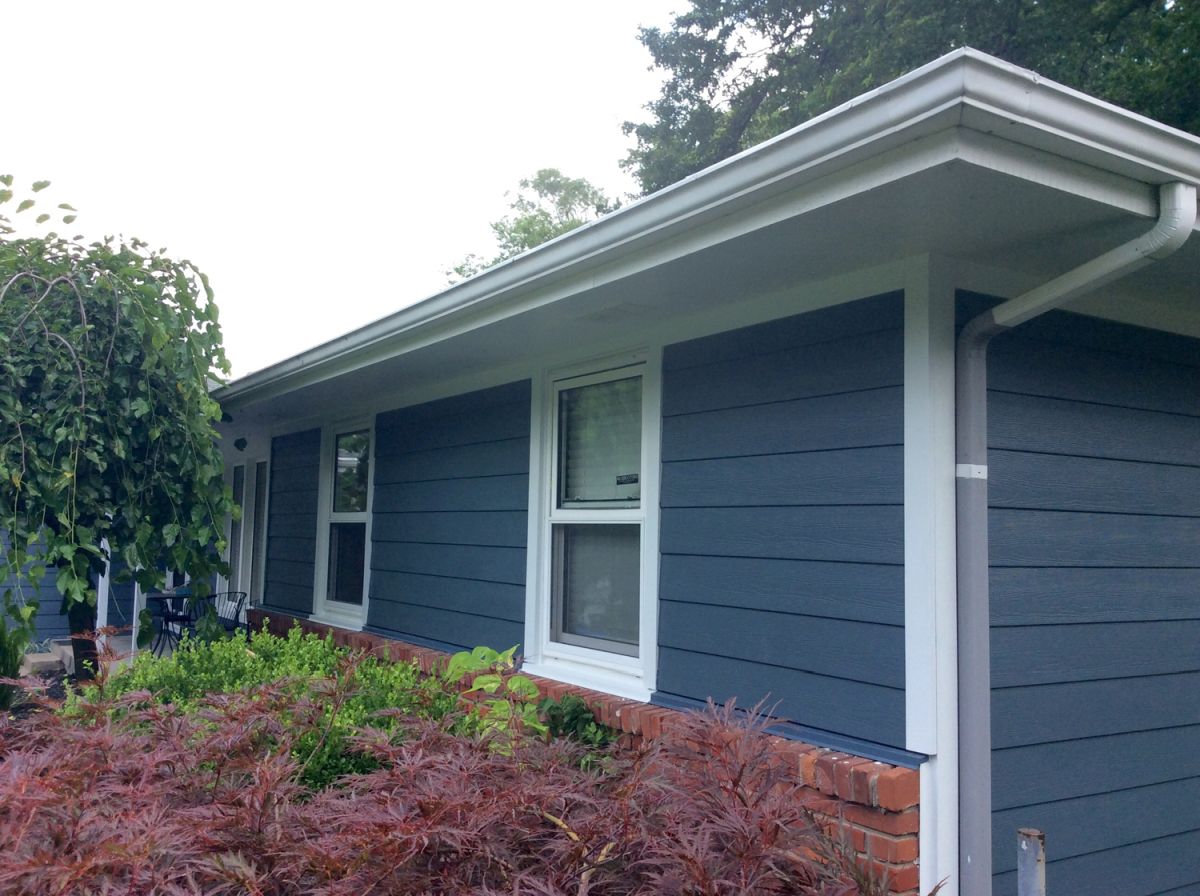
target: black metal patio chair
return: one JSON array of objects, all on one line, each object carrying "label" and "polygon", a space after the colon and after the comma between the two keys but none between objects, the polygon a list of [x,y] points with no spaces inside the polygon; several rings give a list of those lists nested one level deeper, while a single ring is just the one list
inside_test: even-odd
[{"label": "black metal patio chair", "polygon": [[169,648],[171,652],[178,648],[186,631],[194,635],[196,622],[207,600],[194,596],[189,589],[181,589],[177,592],[147,595],[147,601],[152,607],[152,613],[157,623],[158,632],[151,651],[157,656],[161,656]]},{"label": "black metal patio chair", "polygon": [[227,591],[214,594],[210,600],[218,619],[228,634],[234,634],[241,631],[248,641],[250,635],[245,612],[246,592],[240,591]]}]

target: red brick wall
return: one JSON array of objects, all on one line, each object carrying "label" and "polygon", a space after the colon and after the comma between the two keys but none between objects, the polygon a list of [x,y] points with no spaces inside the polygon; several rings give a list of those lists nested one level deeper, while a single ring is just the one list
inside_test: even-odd
[{"label": "red brick wall", "polygon": [[[788,760],[812,805],[839,825],[865,863],[881,876],[886,875],[893,893],[912,896],[918,889],[919,772],[773,736],[774,747]],[[536,679],[543,694],[558,699],[569,692],[585,699],[600,721],[635,738],[669,736],[672,722],[680,712],[545,679]],[[322,635],[331,631],[337,644],[375,652],[394,661],[415,662],[428,674],[446,661],[446,653],[363,632],[354,632],[279,613],[249,610],[250,627],[257,630],[265,618],[272,633],[283,635],[295,624],[304,630]]]}]

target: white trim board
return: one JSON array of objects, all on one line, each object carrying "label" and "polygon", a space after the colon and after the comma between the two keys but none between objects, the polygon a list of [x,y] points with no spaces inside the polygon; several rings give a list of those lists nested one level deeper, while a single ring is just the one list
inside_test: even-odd
[{"label": "white trim board", "polygon": [[906,748],[932,757],[921,768],[921,892],[929,892],[944,878],[946,896],[956,896],[958,872],[957,619],[954,451],[955,441],[955,292],[952,266],[941,259],[926,257],[911,260],[905,291],[904,413],[905,688]]}]

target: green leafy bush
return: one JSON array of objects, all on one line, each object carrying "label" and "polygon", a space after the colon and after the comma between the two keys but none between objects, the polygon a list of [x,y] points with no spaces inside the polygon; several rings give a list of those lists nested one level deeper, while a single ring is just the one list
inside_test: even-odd
[{"label": "green leafy bush", "polygon": [[370,771],[376,761],[353,747],[354,734],[367,727],[398,734],[404,717],[440,720],[456,706],[456,695],[447,691],[437,679],[423,677],[416,665],[391,662],[336,646],[331,638],[305,634],[297,627],[281,638],[264,630],[254,633],[249,644],[239,638],[210,641],[187,641],[170,657],[139,656],[127,669],[115,673],[102,687],[105,698],[114,699],[141,691],[149,691],[155,702],[172,705],[182,713],[195,713],[214,694],[252,693],[269,685],[290,694],[295,702],[285,723],[298,726],[303,715],[302,734],[296,738],[291,749],[302,770],[301,781],[311,787],[325,787],[340,775]]},{"label": "green leafy bush", "polygon": [[211,693],[231,693],[282,679],[294,680],[299,684],[335,674],[339,659],[349,652],[334,645],[331,638],[305,634],[297,627],[281,638],[263,630],[253,634],[249,644],[240,639],[221,639],[209,641],[187,640],[170,657],[157,657],[148,652],[139,654],[128,668],[114,674],[106,686],[109,695],[115,697],[135,691],[148,690],[160,701],[187,706],[203,695]]},{"label": "green leafy bush", "polygon": [[581,697],[573,694],[566,694],[559,700],[545,698],[538,704],[538,712],[545,721],[549,735],[555,738],[566,737],[592,748],[603,748],[616,741],[621,733],[597,721],[593,712]]},{"label": "green leafy bush", "polygon": [[[10,594],[6,592],[0,605],[0,678],[14,679],[18,677],[23,657],[35,631],[33,619],[37,609],[37,604],[32,602],[24,605],[18,605],[13,602]],[[0,683],[0,710],[6,709],[13,705],[20,691],[16,685]]]},{"label": "green leafy bush", "polygon": [[463,695],[474,695],[475,711],[464,720],[465,730],[461,733],[477,733],[491,737],[493,747],[503,752],[510,751],[512,738],[519,733],[542,735],[546,733],[546,726],[538,714],[538,698],[540,694],[534,682],[526,676],[514,673],[516,645],[501,653],[487,646],[479,646],[471,650],[453,654],[442,676],[448,686],[462,688]]}]

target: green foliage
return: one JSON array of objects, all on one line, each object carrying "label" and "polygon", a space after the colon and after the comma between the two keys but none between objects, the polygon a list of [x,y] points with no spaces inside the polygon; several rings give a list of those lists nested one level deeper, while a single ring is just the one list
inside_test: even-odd
[{"label": "green foliage", "polygon": [[[236,509],[224,484],[215,428],[221,409],[208,395],[211,379],[228,372],[213,294],[206,277],[189,261],[175,261],[139,240],[109,238],[87,244],[52,233],[18,238],[12,220],[0,213],[0,526],[10,546],[0,578],[34,579],[50,568],[65,605],[95,604],[94,580],[106,562],[104,539],[146,589],[158,585],[163,565],[189,573],[200,584],[222,569],[223,520]],[[1,177],[0,204],[13,201],[12,177]],[[75,211],[63,203],[53,214],[70,225]],[[38,203],[31,197],[15,206],[19,216]]]},{"label": "green foliage", "polygon": [[514,674],[516,645],[501,653],[487,646],[479,646],[468,652],[459,652],[452,656],[442,677],[450,686],[468,684],[462,693],[488,695],[488,699],[477,700],[479,714],[472,718],[474,730],[494,738],[493,743],[501,751],[510,750],[513,738],[521,733],[545,734],[548,728],[539,715],[537,701],[540,694],[532,680],[525,676]]},{"label": "green foliage", "polygon": [[440,720],[453,709],[457,700],[435,679],[422,677],[414,665],[387,662],[374,656],[362,656],[335,645],[331,638],[305,634],[297,627],[281,638],[263,630],[253,633],[250,644],[239,638],[186,642],[168,658],[141,653],[129,667],[114,674],[104,686],[102,695],[108,700],[139,691],[149,691],[157,702],[169,703],[185,713],[197,712],[211,694],[253,693],[259,687],[282,682],[284,693],[292,694],[300,711],[316,718],[297,739],[293,752],[302,767],[301,780],[310,787],[324,787],[340,775],[366,771],[374,767],[373,760],[354,749],[351,740],[363,728],[377,728],[391,733],[399,730],[399,714]]},{"label": "green foliage", "polygon": [[606,725],[597,722],[594,713],[581,698],[573,694],[566,694],[560,701],[546,698],[539,703],[538,712],[545,721],[548,733],[555,738],[565,737],[592,748],[604,748],[619,738],[619,732]]},{"label": "green foliage", "polygon": [[184,647],[165,657],[157,657],[149,653],[140,653],[128,667],[114,674],[105,688],[112,697],[140,690],[150,691],[158,700],[187,706],[209,693],[232,693],[280,679],[291,679],[299,686],[313,679],[332,676],[343,653],[329,639],[304,634],[299,628],[293,628],[286,638],[277,637],[264,630],[254,633],[249,644],[240,639],[221,639],[208,642],[184,640]]},{"label": "green foliage", "polygon": [[[3,604],[0,608],[0,678],[18,678],[23,657],[34,636],[35,629],[33,620],[36,614],[37,607],[36,603],[20,605],[13,601],[10,593],[6,591],[3,596]],[[19,688],[15,685],[0,683],[0,710],[11,708],[19,693]]]},{"label": "green foliage", "polygon": [[490,225],[497,242],[498,252],[490,261],[471,254],[450,272],[452,281],[473,276],[483,270],[551,240],[618,208],[619,202],[612,201],[598,188],[585,179],[568,177],[556,169],[540,169],[532,179],[522,179],[517,197],[510,207],[514,213]]},{"label": "green foliage", "polygon": [[1102,0],[1086,3],[1047,3],[1040,0],[883,0],[833,4],[802,0],[790,4],[757,0],[695,0],[667,29],[643,28],[639,35],[658,67],[669,74],[659,97],[648,105],[649,121],[624,125],[638,142],[622,165],[635,172],[645,192],[657,190],[773,136],[958,47],[970,46],[1173,126],[1200,134],[1200,4],[1194,0]]}]

